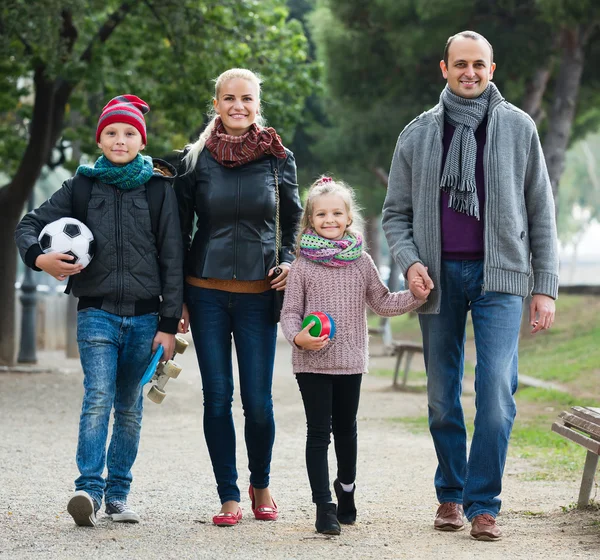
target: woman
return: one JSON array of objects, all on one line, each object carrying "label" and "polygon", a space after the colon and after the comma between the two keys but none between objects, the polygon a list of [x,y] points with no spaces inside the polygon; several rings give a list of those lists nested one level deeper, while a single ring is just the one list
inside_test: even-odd
[{"label": "woman", "polygon": [[[212,118],[198,140],[185,149],[180,177],[176,184],[183,238],[186,250],[186,284],[182,328],[191,327],[201,373],[204,398],[204,430],[222,507],[212,521],[219,526],[236,525],[242,517],[235,456],[235,433],[232,416],[233,384],[231,337],[233,333],[239,367],[240,390],[245,419],[244,431],[250,472],[250,496],[255,517],[262,520],[277,520],[278,510],[268,488],[271,455],[275,432],[271,391],[277,329],[275,291],[284,290],[290,264],[293,260],[294,238],[301,211],[293,154],[283,146],[275,130],[264,126],[260,106],[260,79],[250,70],[230,69],[219,76],[216,82]],[[279,251],[280,274],[276,275],[276,219],[278,209],[282,245]],[[192,240],[194,213],[197,217],[197,230]]]}]

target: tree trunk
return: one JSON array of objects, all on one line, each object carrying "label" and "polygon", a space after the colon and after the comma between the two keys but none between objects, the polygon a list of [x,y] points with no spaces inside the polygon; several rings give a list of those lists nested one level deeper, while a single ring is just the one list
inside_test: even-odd
[{"label": "tree trunk", "polygon": [[553,102],[549,116],[549,124],[543,147],[555,202],[557,202],[557,198],[559,182],[565,166],[565,155],[575,114],[584,63],[584,46],[586,33],[578,27],[563,30],[561,37],[561,55],[559,72],[557,76]]},{"label": "tree trunk", "polygon": [[380,221],[380,216],[371,216],[366,219],[366,234],[368,251],[377,267],[379,268],[381,261],[381,245],[379,225]]},{"label": "tree trunk", "polygon": [[0,365],[10,365],[14,364],[16,349],[15,316],[15,287],[17,250],[14,241],[14,232],[22,205],[15,205],[11,208],[4,202],[0,207],[3,215],[0,221],[0,250],[2,257],[4,269],[0,279],[0,323]]},{"label": "tree trunk", "polygon": [[15,228],[20,218],[23,207],[34,187],[43,166],[48,159],[50,152],[60,133],[66,103],[60,108],[56,107],[55,83],[46,79],[44,69],[38,68],[35,73],[34,80],[36,91],[28,145],[13,180],[7,185],[0,189],[0,246],[4,267],[4,273],[0,280],[0,292],[3,296],[0,300],[0,364],[8,365],[14,363],[15,352],[14,311],[15,299],[14,289],[17,253],[14,238]]},{"label": "tree trunk", "polygon": [[526,90],[525,95],[521,104],[521,108],[531,116],[538,127],[546,116],[545,112],[542,108],[542,100],[551,74],[552,62],[551,57],[548,57],[548,62],[546,67],[539,68],[534,71],[526,86]]}]

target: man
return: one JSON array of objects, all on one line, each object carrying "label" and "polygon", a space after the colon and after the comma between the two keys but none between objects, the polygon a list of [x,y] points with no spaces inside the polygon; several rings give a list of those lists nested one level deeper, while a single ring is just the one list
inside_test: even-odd
[{"label": "man", "polygon": [[[524,297],[529,293],[531,273],[534,281],[529,315],[533,334],[552,326],[558,287],[558,260],[556,230],[552,192],[535,124],[523,111],[505,101],[491,80],[495,69],[492,47],[483,36],[467,30],[449,38],[440,66],[447,83],[436,106],[416,118],[400,134],[393,157],[383,215],[383,227],[393,255],[410,283],[414,279],[432,290],[428,302],[418,310],[423,339],[428,385],[429,424],[438,460],[434,482],[439,503],[434,528],[453,532],[464,528],[463,512],[471,523],[471,536],[481,540],[497,540],[502,536],[495,519],[500,509],[501,484],[510,434],[516,412],[518,338]],[[477,355],[475,374],[476,412],[472,442],[467,458],[465,423],[460,399],[464,365],[465,328],[467,313],[471,311]]]}]

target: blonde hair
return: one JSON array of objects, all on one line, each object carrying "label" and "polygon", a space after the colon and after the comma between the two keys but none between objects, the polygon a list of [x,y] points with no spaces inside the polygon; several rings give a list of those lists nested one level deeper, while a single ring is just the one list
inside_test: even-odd
[{"label": "blonde hair", "polygon": [[[195,142],[186,145],[187,153],[183,158],[186,168],[186,173],[195,168],[199,156],[205,146],[206,141],[214,129],[216,119],[218,115],[215,110],[212,102],[210,108],[207,114],[210,120]],[[243,79],[248,81],[256,86],[259,100],[260,101],[262,78],[257,74],[248,69],[238,68],[232,68],[222,73],[214,80],[215,84],[215,93],[214,100],[218,100],[220,92],[224,84],[233,79]],[[262,114],[260,103],[255,122],[259,128],[263,128],[266,124]]]},{"label": "blonde hair", "polygon": [[363,221],[359,206],[356,201],[354,190],[343,181],[333,179],[327,176],[320,176],[310,187],[307,193],[296,242],[296,255],[300,256],[300,243],[302,235],[312,227],[310,220],[314,210],[314,204],[316,199],[322,196],[329,195],[337,195],[343,200],[350,219],[350,225],[347,226],[345,234],[359,235],[363,236]]}]

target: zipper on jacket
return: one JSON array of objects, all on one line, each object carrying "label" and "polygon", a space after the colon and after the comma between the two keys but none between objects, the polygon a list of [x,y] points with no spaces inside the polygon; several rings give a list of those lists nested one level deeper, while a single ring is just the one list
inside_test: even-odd
[{"label": "zipper on jacket", "polygon": [[116,303],[117,313],[121,313],[119,308],[122,297],[123,289],[123,274],[122,270],[123,264],[121,219],[120,221],[122,202],[122,190],[116,189],[115,220],[116,231],[117,261],[117,279],[118,289]]},{"label": "zipper on jacket", "polygon": [[240,187],[241,177],[238,172],[237,183],[236,208],[235,218],[234,237],[234,252],[233,275],[233,279],[237,279],[237,246],[238,226],[239,216],[240,194]]},{"label": "zipper on jacket", "polygon": [[489,233],[488,216],[490,215],[489,174],[490,165],[489,161],[490,157],[489,150],[489,140],[490,136],[489,131],[495,114],[492,112],[488,119],[486,130],[486,143],[484,147],[483,159],[484,177],[484,190],[485,194],[484,213],[484,246],[483,279],[481,288],[483,296],[486,292],[486,283],[485,285],[487,265],[489,261],[489,257],[487,248],[491,246],[488,240]]}]

